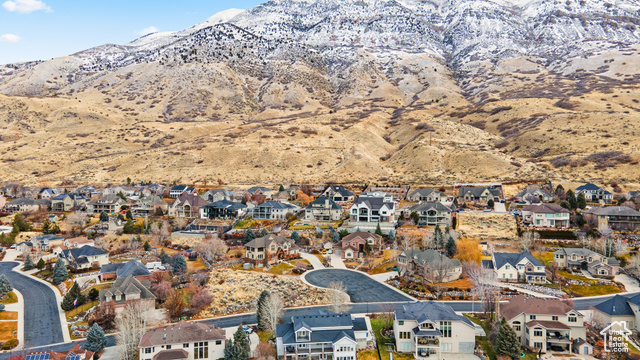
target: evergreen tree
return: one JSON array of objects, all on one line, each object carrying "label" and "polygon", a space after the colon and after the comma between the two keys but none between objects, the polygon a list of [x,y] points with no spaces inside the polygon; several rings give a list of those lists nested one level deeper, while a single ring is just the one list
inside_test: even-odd
[{"label": "evergreen tree", "polygon": [[233,340],[230,340],[227,346],[224,351],[224,360],[247,360],[248,358],[248,351],[245,350],[235,344],[234,344]]},{"label": "evergreen tree", "polygon": [[40,258],[36,265],[36,268],[40,270],[44,269],[45,265],[44,259]]},{"label": "evergreen tree", "polygon": [[17,226],[18,230],[22,232],[31,230],[31,224],[27,223],[23,216],[19,213],[14,216],[13,225]]},{"label": "evergreen tree", "polygon": [[127,201],[127,199],[125,195],[121,192],[121,191],[116,194],[116,195],[122,199],[122,200]]},{"label": "evergreen tree", "polygon": [[566,194],[567,194],[567,201],[571,210],[575,210],[577,207],[577,200],[575,194],[572,190],[568,190]]},{"label": "evergreen tree", "polygon": [[297,231],[294,230],[291,234],[291,239],[293,239],[296,243],[300,241],[300,237]]},{"label": "evergreen tree", "polygon": [[457,250],[454,238],[450,235],[448,238],[446,245],[446,249],[447,255],[451,258],[456,255],[457,251]]},{"label": "evergreen tree", "polygon": [[496,338],[495,345],[495,350],[497,355],[502,355],[509,356],[513,359],[519,359],[521,354],[521,347],[515,332],[503,317],[500,327],[499,331]]},{"label": "evergreen tree", "polygon": [[282,185],[280,185],[279,190],[279,192],[285,191],[284,186]]},{"label": "evergreen tree", "polygon": [[61,231],[58,225],[59,224],[53,223],[50,225],[49,234],[59,234]]},{"label": "evergreen tree", "polygon": [[388,237],[389,241],[392,242],[395,240],[396,233],[395,229],[391,229],[389,232]]},{"label": "evergreen tree", "polygon": [[255,239],[256,237],[256,236],[252,229],[247,229],[249,230],[245,231],[244,238],[244,243],[246,244]]},{"label": "evergreen tree", "polygon": [[30,254],[27,254],[24,264],[23,270],[26,271],[30,270],[36,267],[32,260]]},{"label": "evergreen tree", "polygon": [[92,288],[88,293],[89,300],[91,301],[95,301],[97,300],[99,296],[99,292],[96,288]]},{"label": "evergreen tree", "polygon": [[84,345],[84,349],[97,353],[104,349],[106,346],[107,340],[104,333],[103,329],[95,322],[88,332],[87,335],[86,341]]},{"label": "evergreen tree", "polygon": [[[73,309],[81,303],[80,298],[82,295],[79,287],[76,281],[72,286],[63,298],[61,306],[62,310],[68,311]],[[76,304],[73,303],[76,302]]]},{"label": "evergreen tree", "polygon": [[150,249],[150,245],[148,241],[145,241],[144,245],[143,246],[144,251],[149,251]]},{"label": "evergreen tree", "polygon": [[4,311],[5,309],[5,305],[0,303],[0,311]]},{"label": "evergreen tree", "polygon": [[439,224],[437,224],[434,230],[434,237],[435,243],[437,248],[442,249],[444,246],[444,242],[442,230],[440,229]]},{"label": "evergreen tree", "polygon": [[568,210],[570,210],[570,205],[568,201],[562,201],[560,204],[560,206]]},{"label": "evergreen tree", "polygon": [[369,243],[365,241],[363,249],[364,254],[368,256],[371,253],[372,249]]},{"label": "evergreen tree", "polygon": [[[577,208],[584,209],[585,209],[587,204],[585,195],[583,194],[585,193],[580,193],[577,198]],[[622,199],[626,200],[625,198]]]},{"label": "evergreen tree", "polygon": [[263,228],[261,232],[260,236],[263,237],[268,235],[268,230],[267,232],[266,228]]},{"label": "evergreen tree", "polygon": [[419,215],[418,213],[414,211],[415,212],[411,212],[409,218],[417,225],[419,221]]},{"label": "evergreen tree", "polygon": [[170,256],[164,252],[164,249],[163,249],[160,256],[161,262],[164,265],[166,265],[170,263]]},{"label": "evergreen tree", "polygon": [[131,220],[133,220],[133,216],[132,215],[131,210],[128,210],[126,213],[126,219]]},{"label": "evergreen tree", "polygon": [[375,234],[378,235],[382,236],[383,235],[380,225],[380,223],[378,223],[375,231]]},{"label": "evergreen tree", "polygon": [[185,258],[180,254],[175,257],[173,265],[173,272],[176,273],[181,273],[187,270],[187,264]]},{"label": "evergreen tree", "polygon": [[53,275],[53,281],[55,285],[59,284],[63,281],[67,279],[68,275],[68,274],[65,263],[63,262],[65,261],[60,258],[56,261],[56,263],[54,267],[52,277]]},{"label": "evergreen tree", "polygon": [[103,222],[107,222],[109,221],[109,217],[107,213],[103,211],[103,212],[100,213],[100,221]]},{"label": "evergreen tree", "polygon": [[1,233],[0,236],[0,244],[5,245],[7,245],[7,240],[8,240],[4,233]]},{"label": "evergreen tree", "polygon": [[44,234],[49,234],[50,232],[51,223],[50,222],[48,219],[45,219],[42,226],[41,231]]},{"label": "evergreen tree", "polygon": [[126,234],[134,234],[136,231],[136,227],[132,220],[131,219],[127,219],[125,224],[123,228],[123,232]]},{"label": "evergreen tree", "polygon": [[235,346],[241,349],[243,353],[243,355],[242,359],[246,360],[247,358],[248,360],[249,349],[250,351],[249,345],[249,341],[246,333],[243,329],[242,326],[238,326],[238,330],[235,332],[234,337],[234,342]]},{"label": "evergreen tree", "polygon": [[338,231],[340,238],[341,239],[342,239],[346,236],[350,234],[349,233],[346,229],[340,229],[342,230]]},{"label": "evergreen tree", "polygon": [[13,287],[11,283],[5,274],[1,274],[0,277],[0,296],[4,296],[6,295],[13,290]]},{"label": "evergreen tree", "polygon": [[495,204],[495,203],[493,199],[489,199],[487,203],[487,206],[492,209],[494,208]]},{"label": "evergreen tree", "polygon": [[261,330],[265,330],[269,328],[268,324],[267,323],[267,319],[262,318],[262,309],[266,306],[270,298],[270,294],[267,290],[263,290],[261,293],[257,302],[257,310],[256,312],[258,328]]}]

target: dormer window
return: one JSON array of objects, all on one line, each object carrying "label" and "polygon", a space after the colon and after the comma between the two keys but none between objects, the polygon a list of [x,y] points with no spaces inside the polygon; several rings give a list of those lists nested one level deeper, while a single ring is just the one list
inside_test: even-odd
[{"label": "dormer window", "polygon": [[306,330],[301,330],[297,332],[297,340],[300,341],[309,341],[310,339],[310,332]]}]

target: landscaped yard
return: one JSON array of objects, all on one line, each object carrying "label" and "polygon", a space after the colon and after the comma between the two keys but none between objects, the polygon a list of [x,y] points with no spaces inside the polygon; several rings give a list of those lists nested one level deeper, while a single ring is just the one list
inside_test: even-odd
[{"label": "landscaped yard", "polygon": [[545,251],[543,252],[536,252],[534,255],[535,257],[547,266],[549,265],[549,263],[553,261],[554,257],[554,256],[553,252]]},{"label": "landscaped yard", "polygon": [[294,268],[292,265],[286,262],[282,262],[282,263],[272,266],[267,272],[274,274],[281,275],[282,275],[287,272]]},{"label": "landscaped yard", "polygon": [[92,302],[88,302],[71,310],[65,312],[66,317],[69,321],[69,319],[74,317],[75,316],[80,312],[85,312],[91,308],[99,304],[99,301],[96,301]]},{"label": "landscaped yard", "polygon": [[18,302],[16,294],[12,291],[7,294],[6,298],[1,301],[0,302],[3,304],[10,304]]},{"label": "landscaped yard", "polygon": [[9,311],[4,311],[0,312],[0,320],[17,320],[18,318],[18,314],[17,312]]},{"label": "landscaped yard", "polygon": [[0,322],[0,341],[6,341],[17,338],[16,334],[13,333],[17,331],[17,322],[13,321],[9,322],[9,321],[5,322]]},{"label": "landscaped yard", "polygon": [[397,266],[397,262],[396,261],[392,261],[387,263],[381,264],[372,269],[369,273],[373,275],[388,272],[394,270],[389,270],[391,267],[391,269]]},{"label": "landscaped yard", "polygon": [[380,356],[379,358],[378,353],[376,350],[364,350],[357,353],[357,359],[362,360],[380,360]]},{"label": "landscaped yard", "polygon": [[[496,354],[494,350],[493,346],[486,336],[482,337],[476,337],[476,340],[490,360],[496,360]],[[489,325],[485,322],[474,316],[467,314],[463,314],[473,322],[481,326],[484,330],[486,334],[490,334],[490,329]]]},{"label": "landscaped yard", "polygon": [[577,294],[584,296],[592,296],[605,295],[619,293],[620,289],[614,285],[591,285],[587,286],[577,285],[570,285],[569,290]]},{"label": "landscaped yard", "polygon": [[467,278],[463,278],[451,282],[440,284],[444,287],[449,287],[451,288],[456,287],[462,289],[468,289],[472,287],[473,286],[472,281]]},{"label": "landscaped yard", "polygon": [[[381,358],[381,360],[390,360],[389,351],[387,343],[394,343],[396,342],[392,339],[382,336],[381,330],[385,327],[386,323],[385,319],[379,317],[375,319],[371,319],[371,323],[373,331],[375,332],[377,344]],[[393,356],[394,360],[414,360],[413,354],[399,354],[394,351]]]}]

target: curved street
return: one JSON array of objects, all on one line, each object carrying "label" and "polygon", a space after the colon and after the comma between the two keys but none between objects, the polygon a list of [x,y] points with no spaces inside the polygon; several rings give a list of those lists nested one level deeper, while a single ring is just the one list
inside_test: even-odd
[{"label": "curved street", "polygon": [[64,342],[57,301],[52,289],[36,280],[12,270],[12,269],[20,264],[17,262],[0,262],[0,274],[6,274],[15,289],[22,294],[24,301],[24,334],[26,347],[35,347]]},{"label": "curved street", "polygon": [[404,302],[414,300],[409,296],[404,294],[388,286],[373,279],[364,273],[352,270],[340,269],[323,269],[308,272],[304,274],[304,279],[309,283],[315,286],[327,288],[331,282],[339,281],[343,283],[347,290],[346,292],[350,297],[351,302],[357,303],[376,302]]}]

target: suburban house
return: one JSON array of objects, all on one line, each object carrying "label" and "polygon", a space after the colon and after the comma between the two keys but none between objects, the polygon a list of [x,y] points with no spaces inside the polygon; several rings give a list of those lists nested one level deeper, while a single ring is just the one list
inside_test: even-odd
[{"label": "suburban house", "polygon": [[346,236],[335,245],[336,255],[340,255],[344,259],[349,259],[358,258],[364,256],[365,243],[370,245],[372,251],[380,251],[382,247],[382,236],[375,234],[360,231],[352,233]]},{"label": "suburban house", "polygon": [[132,188],[127,186],[126,186],[119,185],[115,186],[104,188],[102,192],[103,196],[112,195],[116,195],[121,194],[125,196],[126,197],[133,196],[136,192],[136,190]]},{"label": "suburban house", "polygon": [[451,354],[448,359],[454,359],[456,354],[473,354],[475,349],[475,327],[469,319],[461,315],[457,315],[449,305],[443,303],[430,301],[426,302],[415,302],[404,304],[394,312],[393,321],[393,328],[397,353],[411,353],[417,359],[425,359],[429,358],[440,359],[444,358],[446,354]]},{"label": "suburban house", "polygon": [[546,283],[546,269],[545,265],[528,251],[520,253],[508,253],[494,252],[491,260],[482,260],[482,266],[495,272],[498,281],[509,282]]},{"label": "suburban house", "polygon": [[272,190],[266,187],[256,186],[257,187],[252,187],[248,189],[245,193],[251,196],[259,196],[257,195],[263,196],[268,199],[270,199],[273,192]]},{"label": "suburban house", "polygon": [[58,256],[64,260],[66,265],[71,267],[74,271],[90,269],[98,269],[109,263],[109,254],[101,249],[88,245],[86,245],[80,248],[68,249],[62,251]]},{"label": "suburban house", "polygon": [[210,326],[200,322],[192,322],[180,321],[180,322],[162,327],[155,328],[146,332],[141,338],[139,346],[140,351],[139,360],[177,360],[181,359],[190,360],[216,360],[224,358],[224,350],[226,346],[226,334],[224,330],[215,326]]},{"label": "suburban house", "polygon": [[355,197],[353,192],[350,191],[341,186],[331,185],[326,188],[321,195],[331,199],[337,203],[344,203],[349,201],[353,201]]},{"label": "suburban house", "polygon": [[462,274],[462,263],[457,259],[451,259],[442,253],[435,250],[429,249],[422,251],[415,249],[403,250],[398,257],[398,272],[401,274],[413,274],[421,276],[423,279],[432,283],[441,283],[453,281],[460,278]]},{"label": "suburban house", "polygon": [[396,221],[395,217],[396,207],[396,203],[391,195],[386,195],[377,191],[376,193],[364,193],[355,200],[350,209],[350,218],[349,225],[356,229],[359,228],[363,230],[374,230],[379,223],[382,230],[386,232],[395,228]]},{"label": "suburban house", "polygon": [[[80,236],[75,238],[63,239],[63,240],[62,244],[56,244],[57,247],[59,245],[66,246],[69,248],[79,248],[85,245],[89,245],[93,246],[95,244],[94,240],[90,240],[85,236]],[[59,240],[58,239],[54,239],[49,241],[52,246],[55,242],[55,240]]]},{"label": "suburban house", "polygon": [[453,210],[449,207],[440,202],[424,202],[413,206],[406,212],[407,216],[414,212],[418,213],[419,219],[417,225],[435,226],[438,225],[445,227],[450,225],[452,221],[452,214]]},{"label": "suburban house", "polygon": [[365,349],[373,343],[373,333],[369,318],[346,314],[337,314],[316,310],[307,315],[293,316],[284,323],[276,325],[276,345],[278,358],[289,360],[316,359],[351,360],[357,360],[357,350]]},{"label": "suburban house", "polygon": [[163,212],[163,213],[167,211],[168,205],[160,196],[153,194],[146,196],[142,197],[135,201],[134,205],[132,207],[133,214],[137,216],[153,215],[159,210]]},{"label": "suburban house", "polygon": [[29,352],[23,356],[14,356],[19,359],[30,360],[92,360],[94,355],[93,351],[84,350],[81,343],[76,343],[73,347],[66,351],[62,351],[58,350],[55,351],[51,350],[40,350],[33,352]]},{"label": "suburban house", "polygon": [[21,253],[28,253],[32,251],[33,249],[33,243],[29,241],[24,241],[15,245],[15,249]]},{"label": "suburban house", "polygon": [[228,190],[224,189],[216,188],[206,191],[201,197],[204,199],[208,202],[211,203],[224,200],[229,200],[231,199],[231,195]]},{"label": "suburban house", "polygon": [[169,192],[169,197],[173,198],[177,198],[183,195],[192,195],[197,194],[197,190],[193,187],[191,187],[184,185],[176,185],[171,188]]},{"label": "suburban house", "polygon": [[390,197],[394,202],[398,202],[406,198],[409,188],[408,186],[380,186],[370,185],[364,190],[363,194],[384,194]]},{"label": "suburban house", "polygon": [[245,215],[247,211],[247,206],[244,204],[224,199],[222,200],[216,201],[200,208],[200,219],[219,219],[236,218],[241,217]]},{"label": "suburban house", "polygon": [[628,191],[626,195],[625,196],[627,200],[636,201],[634,200],[640,199],[640,191],[638,190],[631,190],[633,191]]},{"label": "suburban house", "polygon": [[141,281],[150,279],[150,273],[146,266],[139,261],[135,260],[132,260],[125,263],[120,263],[106,264],[101,267],[99,274],[99,278],[101,281],[105,281],[129,277],[133,277]]},{"label": "suburban house", "polygon": [[273,201],[268,201],[253,207],[253,218],[257,220],[287,220],[287,214],[292,214],[297,212],[299,208],[293,204]]},{"label": "suburban house", "polygon": [[28,212],[42,210],[49,210],[51,205],[51,201],[47,199],[37,199],[19,198],[5,203],[5,210],[10,213],[24,212]]},{"label": "suburban house", "polygon": [[81,195],[70,193],[62,194],[56,196],[51,199],[51,211],[58,212],[67,212],[75,210],[80,210],[86,208],[87,198]]},{"label": "suburban house", "polygon": [[122,311],[127,304],[134,301],[140,302],[145,309],[154,309],[156,297],[151,291],[151,284],[149,280],[139,280],[132,275],[127,277],[120,277],[115,280],[110,288],[104,288],[99,291],[99,297],[100,305],[112,309],[113,313],[118,314]]},{"label": "suburban house", "polygon": [[117,195],[107,195],[100,198],[94,199],[87,203],[87,213],[99,214],[103,212],[110,214],[115,214],[120,212],[122,206],[129,204]]},{"label": "suburban house", "polygon": [[553,200],[554,196],[548,192],[542,189],[536,188],[527,188],[523,190],[514,196],[518,201],[522,201],[528,204],[547,203]]},{"label": "suburban house", "polygon": [[594,322],[603,328],[613,324],[613,330],[623,330],[624,325],[628,329],[633,331],[638,329],[640,322],[640,295],[636,295],[630,298],[619,295],[615,295],[615,296],[592,307]]},{"label": "suburban house", "polygon": [[61,236],[50,234],[44,234],[46,235],[41,235],[33,237],[29,240],[33,245],[34,250],[48,251],[52,248],[51,245],[52,243],[57,242],[63,243],[65,239]]},{"label": "suburban house", "polygon": [[326,196],[321,196],[309,204],[305,210],[304,220],[309,221],[336,221],[342,218],[343,211],[341,206],[337,204],[337,202],[330,198]]},{"label": "suburban house", "polygon": [[99,197],[103,195],[102,192],[97,190],[93,187],[88,185],[85,185],[80,187],[73,191],[75,193],[83,196],[89,199],[95,198]]},{"label": "suburban house", "polygon": [[[571,303],[556,299],[528,298],[522,295],[517,295],[509,300],[508,304],[500,305],[500,313],[514,330],[521,344],[536,352],[540,350],[544,353],[549,352],[564,352],[569,353],[573,352],[573,342],[580,343],[580,339],[586,340],[586,332],[583,315],[574,309]],[[583,351],[586,347],[580,347]]]},{"label": "suburban house", "polygon": [[413,202],[438,202],[449,205],[453,203],[454,197],[452,196],[447,196],[444,192],[428,188],[420,188],[409,192],[408,197],[407,195],[407,200]]},{"label": "suburban house", "polygon": [[51,199],[59,194],[59,190],[45,187],[40,190],[37,196],[38,199]]},{"label": "suburban house", "polygon": [[466,186],[458,188],[458,203],[471,202],[487,203],[489,200],[493,200],[495,202],[499,202],[501,198],[502,194],[501,189],[494,187],[483,187],[469,186]]},{"label": "suburban house", "polygon": [[168,210],[168,214],[171,216],[189,218],[200,217],[200,210],[202,207],[207,205],[207,201],[196,195],[184,194],[177,198],[169,205]]},{"label": "suburban house", "polygon": [[587,218],[595,218],[597,222],[598,227],[609,227],[614,230],[623,231],[635,231],[640,229],[640,212],[625,206],[609,206],[605,207],[600,207],[592,208],[584,212],[584,216]]},{"label": "suburban house", "polygon": [[292,239],[270,234],[263,237],[260,237],[253,240],[244,245],[245,249],[245,262],[250,263],[254,266],[260,267],[265,266],[269,266],[281,260],[285,260],[299,256],[299,248]]},{"label": "suburban house", "polygon": [[586,248],[562,248],[554,252],[554,262],[560,267],[564,268],[583,269],[595,276],[613,276],[617,274],[621,263],[613,257],[609,258],[601,254]]},{"label": "suburban house", "polygon": [[575,191],[576,198],[580,193],[584,194],[585,198],[588,202],[598,202],[602,201],[605,203],[612,203],[614,198],[613,194],[606,190],[591,183],[587,183],[576,188]]},{"label": "suburban house", "polygon": [[288,201],[292,198],[286,190],[285,190],[277,192],[273,195],[272,195],[271,199],[280,202],[284,202]]},{"label": "suburban house", "polygon": [[522,208],[522,212],[523,222],[534,227],[551,228],[558,228],[565,229],[570,227],[570,211],[558,205],[552,204],[534,204],[528,205]]}]

